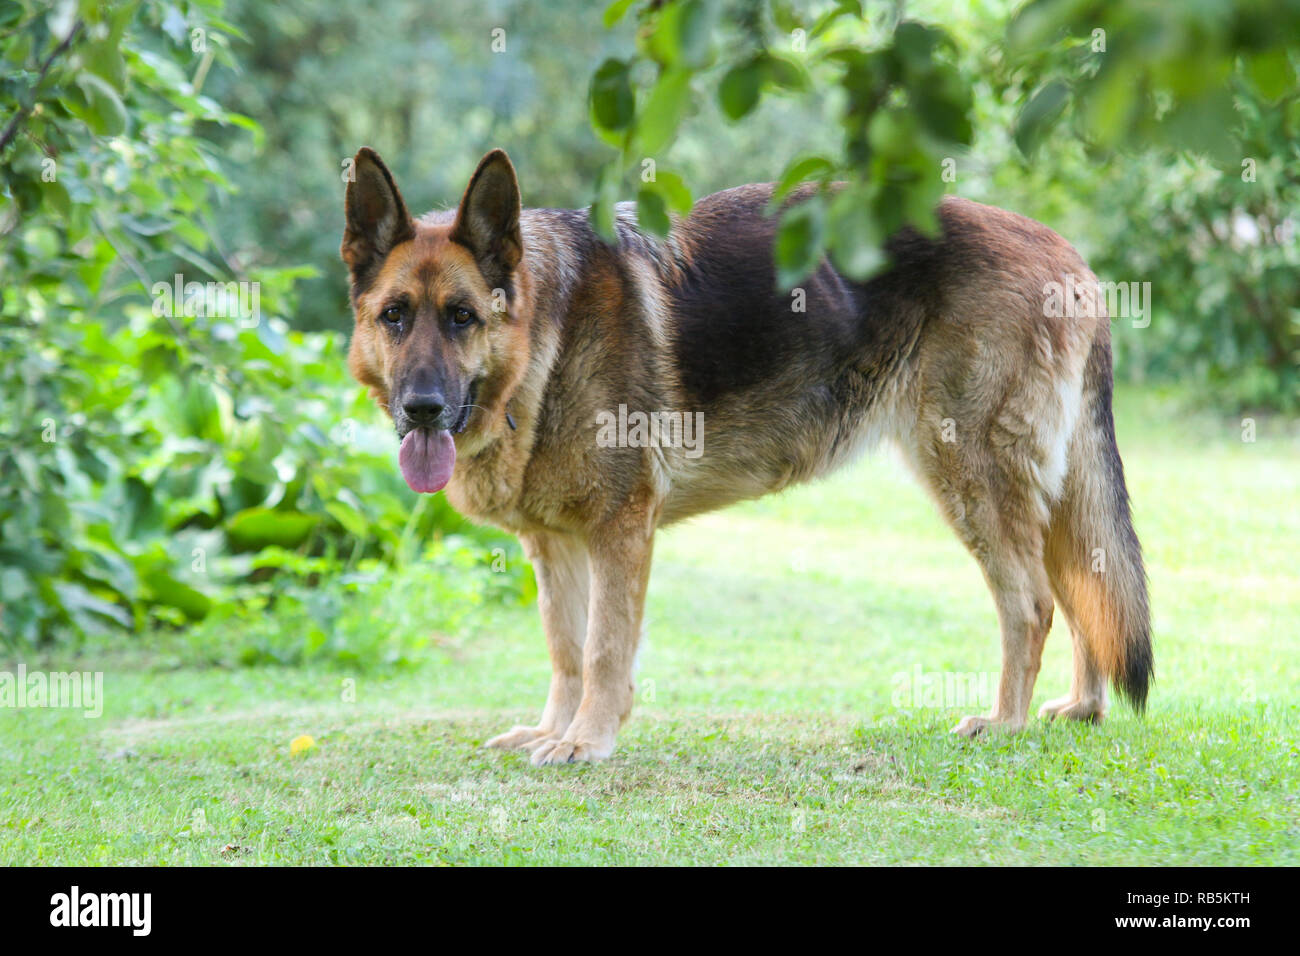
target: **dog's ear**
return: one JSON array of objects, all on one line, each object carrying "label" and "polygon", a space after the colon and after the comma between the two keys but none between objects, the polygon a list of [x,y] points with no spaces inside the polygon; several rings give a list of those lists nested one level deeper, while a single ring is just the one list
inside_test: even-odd
[{"label": "dog's ear", "polygon": [[468,248],[474,255],[488,283],[493,287],[504,286],[522,258],[523,248],[520,226],[521,200],[515,171],[506,153],[500,149],[494,149],[481,160],[467,187],[458,209],[451,234],[452,240]]},{"label": "dog's ear", "polygon": [[361,286],[396,245],[415,236],[414,225],[390,173],[378,155],[368,147],[361,147],[353,161],[352,177],[347,186],[345,202],[346,224],[340,253],[351,273],[354,284]]}]

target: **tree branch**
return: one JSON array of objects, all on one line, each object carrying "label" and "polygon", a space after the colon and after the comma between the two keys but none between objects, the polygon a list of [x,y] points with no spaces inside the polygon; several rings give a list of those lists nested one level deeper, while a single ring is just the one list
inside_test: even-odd
[{"label": "tree branch", "polygon": [[[82,29],[84,25],[83,21],[78,20],[64,39],[46,58],[42,64],[36,80],[32,87],[34,91],[44,80],[55,60],[66,52]],[[0,134],[0,154],[4,150],[17,133],[19,125],[31,112],[31,107],[20,107]]]}]

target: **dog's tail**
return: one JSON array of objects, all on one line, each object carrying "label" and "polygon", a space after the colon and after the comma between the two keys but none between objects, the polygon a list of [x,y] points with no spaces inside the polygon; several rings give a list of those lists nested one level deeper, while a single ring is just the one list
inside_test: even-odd
[{"label": "dog's tail", "polygon": [[1082,404],[1067,456],[1067,472],[1061,495],[1053,509],[1046,553],[1047,568],[1093,663],[1138,712],[1143,712],[1154,668],[1151,644],[1147,582],[1140,545],[1133,527],[1122,463],[1116,443],[1112,407],[1112,366],[1109,323],[1102,319],[1084,370]]}]

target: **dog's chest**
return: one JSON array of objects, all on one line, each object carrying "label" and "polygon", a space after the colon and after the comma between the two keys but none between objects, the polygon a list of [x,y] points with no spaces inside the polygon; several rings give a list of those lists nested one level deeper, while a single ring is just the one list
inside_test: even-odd
[{"label": "dog's chest", "polygon": [[458,512],[476,522],[493,525],[511,531],[518,531],[523,523],[518,509],[520,468],[515,468],[512,459],[493,448],[478,455],[461,459],[457,464],[453,477],[445,489],[448,500]]}]

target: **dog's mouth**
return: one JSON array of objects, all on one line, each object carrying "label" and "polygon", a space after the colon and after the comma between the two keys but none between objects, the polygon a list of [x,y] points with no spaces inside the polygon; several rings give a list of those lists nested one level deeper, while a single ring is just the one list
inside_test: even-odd
[{"label": "dog's mouth", "polygon": [[437,430],[427,427],[413,428],[403,436],[399,452],[399,466],[408,485],[414,492],[431,494],[442,490],[451,479],[456,461],[456,450],[453,435],[462,433],[468,425],[475,406],[479,382],[476,380],[470,384],[458,417],[450,429]]},{"label": "dog's mouth", "polygon": [[459,434],[463,432],[467,426],[475,406],[479,384],[477,379],[470,383],[460,414],[452,429],[454,433]]}]

